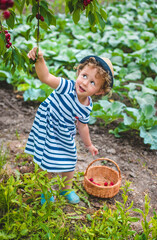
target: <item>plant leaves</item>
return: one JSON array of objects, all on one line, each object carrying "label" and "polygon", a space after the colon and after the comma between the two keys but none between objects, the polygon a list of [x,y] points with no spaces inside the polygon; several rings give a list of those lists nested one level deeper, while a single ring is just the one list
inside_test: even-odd
[{"label": "plant leaves", "polygon": [[79,9],[75,9],[72,16],[73,18],[74,23],[77,24],[80,19],[80,9],[78,8]]},{"label": "plant leaves", "polygon": [[134,80],[134,81],[141,78],[141,72],[142,71],[138,70],[134,72],[132,72],[130,73],[125,76],[125,79],[128,80]]},{"label": "plant leaves", "polygon": [[140,127],[140,135],[143,139],[144,137],[144,142],[145,144],[149,144],[151,145],[150,149],[157,150],[157,125],[155,126],[154,126],[148,131],[147,132],[143,126]]}]

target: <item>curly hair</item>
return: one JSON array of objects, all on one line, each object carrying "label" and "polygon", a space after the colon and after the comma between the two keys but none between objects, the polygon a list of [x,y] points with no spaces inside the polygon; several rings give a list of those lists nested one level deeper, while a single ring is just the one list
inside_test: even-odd
[{"label": "curly hair", "polygon": [[105,94],[109,93],[111,90],[111,86],[110,88],[111,82],[111,78],[108,72],[105,71],[96,60],[94,57],[90,57],[90,58],[85,61],[86,62],[81,63],[75,68],[77,71],[77,75],[79,75],[79,72],[87,65],[97,69],[96,77],[100,77],[102,80],[103,81],[102,88],[104,90]]}]

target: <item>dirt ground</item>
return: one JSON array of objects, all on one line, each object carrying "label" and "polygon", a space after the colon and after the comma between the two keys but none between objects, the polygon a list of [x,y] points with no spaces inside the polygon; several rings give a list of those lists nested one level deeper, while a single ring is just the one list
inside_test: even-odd
[{"label": "dirt ground", "polygon": [[[90,128],[91,138],[93,143],[99,150],[99,154],[93,158],[83,146],[77,133],[76,141],[78,152],[78,159],[76,171],[84,172],[89,164],[95,159],[102,157],[108,158],[114,160],[118,165],[120,169],[122,177],[122,185],[124,185],[126,180],[131,182],[131,187],[134,191],[129,192],[129,202],[134,201],[133,208],[139,208],[144,210],[144,198],[145,194],[148,194],[150,199],[150,207],[151,205],[149,216],[153,216],[153,210],[157,211],[157,151],[153,150],[150,150],[149,146],[144,144],[142,139],[140,139],[136,133],[130,132],[124,133],[122,138],[116,138],[112,135],[108,133],[109,129],[114,128],[113,124],[109,125],[105,127],[100,124],[96,125],[91,125]],[[34,118],[37,109],[40,103],[36,102],[24,102],[21,93],[14,92],[11,86],[4,82],[0,82],[0,145],[9,151],[11,161],[7,163],[6,168],[13,170],[14,166],[14,159],[17,154],[23,152]],[[93,208],[99,208],[105,200],[109,204],[114,205],[115,201],[122,201],[121,189],[118,194],[111,199],[100,199],[95,197],[91,197],[91,201]],[[18,170],[22,173],[33,170],[33,165],[31,161],[30,163],[23,166],[19,165]],[[136,225],[136,226],[140,231],[140,226]],[[83,204],[83,202],[79,204]]]}]

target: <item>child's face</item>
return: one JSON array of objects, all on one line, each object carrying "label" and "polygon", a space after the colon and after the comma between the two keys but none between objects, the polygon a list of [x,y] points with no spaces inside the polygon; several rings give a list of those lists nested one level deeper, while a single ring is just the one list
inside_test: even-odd
[{"label": "child's face", "polygon": [[76,81],[76,90],[78,97],[86,98],[86,97],[94,95],[99,95],[105,92],[103,90],[102,88],[103,80],[99,77],[97,73],[97,69],[91,66],[86,65],[79,73],[78,77]]}]

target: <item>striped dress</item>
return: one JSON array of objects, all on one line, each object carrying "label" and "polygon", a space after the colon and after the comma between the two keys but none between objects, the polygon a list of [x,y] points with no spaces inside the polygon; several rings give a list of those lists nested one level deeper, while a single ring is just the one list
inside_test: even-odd
[{"label": "striped dress", "polygon": [[60,84],[50,95],[45,101],[41,103],[37,111],[33,125],[29,135],[25,150],[26,153],[34,155],[34,162],[38,164],[43,170],[47,170],[49,172],[65,172],[74,171],[77,159],[77,155],[75,142],[76,128],[75,123],[77,119],[81,122],[85,124],[89,122],[89,116],[92,109],[92,101],[90,97],[89,98],[90,105],[86,106],[81,104],[78,99],[75,88],[75,81],[71,80],[67,80],[63,78],[60,78]]}]

